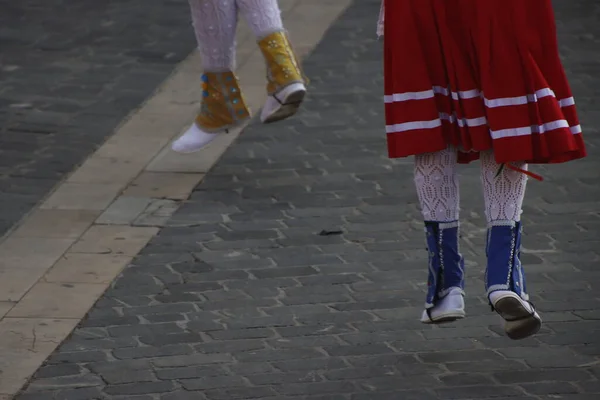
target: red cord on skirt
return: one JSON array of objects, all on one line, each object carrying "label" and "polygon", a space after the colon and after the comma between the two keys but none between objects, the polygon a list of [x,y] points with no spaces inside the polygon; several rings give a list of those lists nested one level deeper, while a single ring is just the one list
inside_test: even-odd
[{"label": "red cord on skirt", "polygon": [[509,163],[505,163],[507,164],[502,164],[496,176],[499,176],[503,170],[505,166],[510,169],[517,172],[522,173],[530,177],[539,181],[543,181],[545,179],[540,175],[536,174],[524,169],[515,166]]}]

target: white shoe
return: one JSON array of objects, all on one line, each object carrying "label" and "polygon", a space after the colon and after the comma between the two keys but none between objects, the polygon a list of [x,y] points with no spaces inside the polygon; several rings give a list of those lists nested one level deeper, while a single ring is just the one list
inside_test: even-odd
[{"label": "white shoe", "polygon": [[453,288],[446,296],[439,300],[434,307],[423,311],[421,322],[427,324],[434,324],[452,322],[465,317],[464,293],[462,289],[458,288]]},{"label": "white shoe", "polygon": [[293,83],[273,95],[268,96],[261,113],[261,121],[266,124],[279,121],[287,118],[295,114],[298,110],[303,101],[306,94],[306,88],[304,84],[300,83]]},{"label": "white shoe", "polygon": [[505,331],[508,337],[514,340],[524,339],[535,334],[540,330],[542,322],[541,318],[531,303],[523,299],[514,292],[502,290],[490,293],[489,299],[495,311],[506,321],[505,326]]},{"label": "white shoe", "polygon": [[219,133],[210,133],[202,131],[194,122],[187,131],[172,143],[172,150],[179,153],[193,153],[200,150],[213,140],[214,140]]}]

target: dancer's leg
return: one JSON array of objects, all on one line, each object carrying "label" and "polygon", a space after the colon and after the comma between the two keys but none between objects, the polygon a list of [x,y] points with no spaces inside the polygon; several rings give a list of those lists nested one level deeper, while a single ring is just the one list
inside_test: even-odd
[{"label": "dancer's leg", "polygon": [[[502,166],[496,162],[492,151],[486,151],[481,153],[481,176],[484,194],[486,219],[489,224],[494,224],[508,221],[519,222],[527,183],[527,176],[524,174],[509,168],[502,168],[502,172],[498,174]],[[528,165],[524,163],[513,163],[514,166],[526,170]]]},{"label": "dancer's leg", "polygon": [[235,37],[237,25],[237,6],[235,0],[189,0],[194,29],[202,59],[203,68],[205,73],[202,78],[204,87],[202,106],[194,124],[177,140],[173,144],[173,150],[184,153],[196,152],[210,142],[220,133],[231,127],[235,126],[249,117],[249,112],[242,97],[237,80],[233,72],[235,68]]},{"label": "dancer's leg", "polygon": [[302,73],[296,56],[292,48],[282,22],[280,9],[277,0],[236,0],[239,8],[257,38],[259,46],[266,60],[268,80],[267,91],[269,95],[261,113],[261,120],[265,123],[275,122],[290,117],[297,112],[304,98],[306,90]]},{"label": "dancer's leg", "polygon": [[[500,165],[496,162],[492,150],[481,153],[481,174],[485,203],[485,213],[488,224],[486,286],[487,292],[491,305],[506,321],[505,329],[508,336],[514,339],[521,339],[536,333],[540,329],[541,319],[531,304],[528,299],[524,272],[520,260],[520,249],[522,230],[522,225],[520,220],[521,210],[526,190],[527,176],[522,173]],[[512,164],[518,168],[526,170],[528,166],[524,163]]]},{"label": "dancer's leg", "polygon": [[423,323],[434,323],[449,322],[464,317],[464,261],[459,251],[459,188],[457,172],[457,151],[453,147],[440,152],[416,155],[414,173],[417,192],[424,220],[429,254],[429,265],[428,288],[426,303],[426,309],[421,319]]},{"label": "dancer's leg", "polygon": [[238,6],[240,10],[254,34],[259,39],[276,32],[280,32],[284,30],[280,9],[277,0],[236,0]]},{"label": "dancer's leg", "polygon": [[445,150],[435,153],[420,154],[415,156],[414,177],[421,210],[425,221],[450,222],[458,221],[459,217],[459,185],[457,173],[457,151],[451,147]]},{"label": "dancer's leg", "polygon": [[189,0],[194,30],[202,58],[203,70],[210,72],[219,72],[234,71],[236,59],[235,44],[235,39],[237,24],[237,9],[235,0]]}]

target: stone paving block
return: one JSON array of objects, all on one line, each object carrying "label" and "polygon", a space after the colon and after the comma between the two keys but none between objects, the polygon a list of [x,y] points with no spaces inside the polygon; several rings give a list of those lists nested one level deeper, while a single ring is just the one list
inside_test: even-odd
[{"label": "stone paving block", "polygon": [[41,279],[49,266],[42,269],[25,269],[13,268],[9,270],[0,270],[0,301],[5,302],[17,302],[22,298],[39,279]]},{"label": "stone paving block", "polygon": [[119,194],[124,185],[119,183],[101,184],[75,183],[64,183],[41,205],[41,209],[54,210],[78,210],[101,211],[107,208]]},{"label": "stone paving block", "polygon": [[108,284],[112,282],[115,278],[131,260],[130,256],[123,255],[67,253],[56,262],[43,278],[44,282],[59,283],[99,283]]},{"label": "stone paving block", "polygon": [[154,198],[178,200],[186,200],[192,191],[203,178],[203,174],[186,174],[164,173],[143,172],[140,176],[137,177],[123,193],[124,196]]},{"label": "stone paving block", "polygon": [[[103,158],[113,157],[117,159],[127,159],[139,165],[146,165],[170,140],[170,136],[160,137],[153,137],[143,138],[135,136],[130,136],[118,134],[108,139],[104,144],[94,155]],[[134,174],[129,177],[133,178],[138,174]]]},{"label": "stone paving block", "polygon": [[138,215],[132,223],[132,225],[141,227],[146,226],[150,226],[159,227],[166,226],[171,217],[179,207],[180,203],[177,201],[166,199],[152,199],[148,205],[140,215]]},{"label": "stone paving block", "polygon": [[11,237],[0,244],[0,301],[18,301],[44,274],[62,255],[73,244],[74,239],[39,238],[33,237]]},{"label": "stone paving block", "polygon": [[115,226],[101,225],[95,225],[88,230],[70,249],[71,253],[107,254],[131,256],[135,256],[158,231],[156,228],[146,227]]},{"label": "stone paving block", "polygon": [[15,302],[4,301],[0,301],[0,319],[1,319],[14,307],[15,303]]},{"label": "stone paving block", "polygon": [[119,183],[126,184],[134,177],[138,175],[144,166],[144,162],[130,158],[120,158],[112,156],[101,156],[93,155],[84,162],[67,180],[67,182],[74,183],[87,183],[110,184]]},{"label": "stone paving block", "polygon": [[[190,125],[193,121],[193,116],[197,113],[200,103],[196,97],[193,101],[178,101],[178,97],[175,98],[167,94],[166,96],[154,96],[146,100],[144,107],[145,111],[155,115],[167,115],[172,117],[181,116],[177,122],[179,124],[187,121]],[[195,78],[202,73],[199,63],[201,67],[200,59],[191,53],[189,58],[180,69],[184,70],[186,65],[195,71],[195,74],[191,74],[186,71],[186,76],[192,76]],[[195,91],[199,90],[199,87],[191,88],[182,92],[182,97],[191,97]],[[183,133],[184,129],[170,131],[170,136],[174,137],[178,134]],[[159,90],[158,93],[166,93]]]},{"label": "stone paving block", "polygon": [[[119,133],[122,138],[132,138],[157,139],[161,141],[170,139],[173,134],[183,129],[187,122],[176,118],[177,116],[170,115],[167,119],[164,115],[151,113],[146,109],[142,109],[123,122],[119,128]],[[180,91],[176,86],[173,89],[177,96]],[[177,82],[174,80],[170,80],[170,86]],[[171,135],[165,135],[165,132],[171,132]],[[192,84],[188,86],[194,87]]]},{"label": "stone paving block", "polygon": [[87,312],[100,296],[106,288],[106,284],[74,283],[54,283],[38,282],[29,291],[6,316],[13,318],[53,318],[62,319],[67,318],[80,319],[84,317]]},{"label": "stone paving block", "polygon": [[67,238],[76,239],[83,234],[94,221],[98,215],[98,211],[78,210],[42,210],[36,211],[31,215],[27,219],[13,234],[18,237],[35,237],[58,238]]},{"label": "stone paving block", "polygon": [[96,221],[97,224],[110,225],[131,225],[136,219],[149,206],[153,199],[146,197],[142,197],[120,196],[100,215]]}]

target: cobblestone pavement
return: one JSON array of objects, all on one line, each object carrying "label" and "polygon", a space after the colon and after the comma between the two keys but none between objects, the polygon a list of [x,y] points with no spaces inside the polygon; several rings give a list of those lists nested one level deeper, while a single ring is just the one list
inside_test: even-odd
[{"label": "cobblestone pavement", "polygon": [[187,2],[168,0],[151,1],[141,0],[116,1],[76,0],[0,0],[0,238],[32,208],[68,173],[98,147],[124,117],[144,100],[193,49],[195,40],[191,32]]},{"label": "cobblestone pavement", "polygon": [[600,273],[597,268],[600,257],[599,173],[600,169],[597,100],[600,88],[600,57],[593,52],[600,40],[600,5],[596,0],[556,1],[564,56],[579,100],[591,157],[570,165],[534,168],[548,179],[545,183],[531,182],[524,217],[526,232],[523,261],[527,268],[534,301],[546,320],[540,335],[517,343],[506,339],[484,299],[482,278],[484,226],[477,165],[466,167],[462,176],[464,229],[462,245],[468,260],[468,319],[443,327],[426,327],[417,321],[423,301],[426,255],[412,181],[410,160],[391,161],[385,158],[381,95],[381,48],[372,35],[378,7],[377,0],[360,0],[337,22],[304,66],[312,78],[311,97],[300,116],[284,124],[250,127],[161,232],[123,273],[73,334],[42,367],[21,400],[80,399],[176,400],[195,399],[224,400],[241,399],[306,400],[550,399],[580,400],[600,398]]}]

